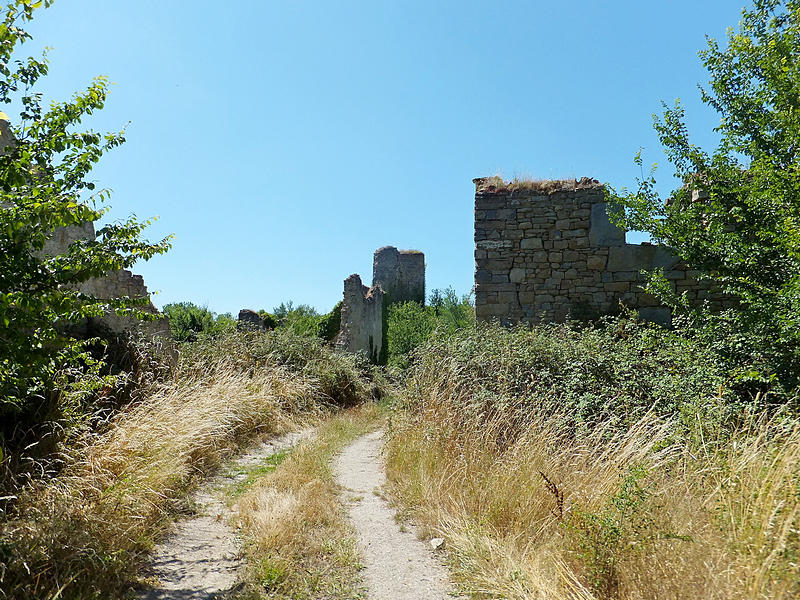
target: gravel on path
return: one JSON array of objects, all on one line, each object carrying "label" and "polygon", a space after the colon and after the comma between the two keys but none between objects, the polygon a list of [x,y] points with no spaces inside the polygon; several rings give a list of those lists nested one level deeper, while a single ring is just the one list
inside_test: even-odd
[{"label": "gravel on path", "polygon": [[360,549],[363,555],[365,564],[364,577],[367,588],[367,598],[375,600],[445,600],[453,597],[446,568],[437,561],[429,545],[419,540],[414,527],[408,523],[402,529],[395,519],[395,513],[379,494],[386,480],[381,456],[382,442],[382,431],[377,431],[360,438],[345,449],[334,464],[337,481],[346,490],[345,500],[349,506],[351,522],[356,530]]},{"label": "gravel on path", "polygon": [[224,503],[216,490],[228,484],[243,480],[247,477],[246,468],[256,466],[274,454],[291,448],[311,435],[311,429],[298,432],[289,433],[265,442],[251,451],[236,458],[231,465],[237,472],[231,477],[222,473],[208,480],[195,494],[192,499],[196,507],[196,515],[177,524],[176,529],[172,535],[155,549],[145,573],[150,579],[158,581],[136,597],[140,600],[208,600],[222,597],[234,587],[242,560],[238,537],[227,522],[236,511],[235,506],[231,508]]}]

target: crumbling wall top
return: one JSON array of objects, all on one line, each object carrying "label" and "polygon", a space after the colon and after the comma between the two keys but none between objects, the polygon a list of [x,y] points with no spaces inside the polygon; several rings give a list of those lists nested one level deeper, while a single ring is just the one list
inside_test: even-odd
[{"label": "crumbling wall top", "polygon": [[494,195],[523,194],[529,193],[550,194],[558,192],[586,189],[601,189],[605,186],[594,178],[584,177],[577,179],[548,180],[528,179],[515,179],[507,182],[498,176],[474,178],[473,182],[476,186],[476,194],[487,195]]}]

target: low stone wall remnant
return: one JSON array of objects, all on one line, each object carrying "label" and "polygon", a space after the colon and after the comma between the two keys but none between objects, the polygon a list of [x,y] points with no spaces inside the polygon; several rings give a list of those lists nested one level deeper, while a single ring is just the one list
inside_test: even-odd
[{"label": "low stone wall remnant", "polygon": [[383,351],[384,293],[380,286],[368,287],[363,285],[360,276],[352,273],[344,282],[344,292],[341,310],[341,329],[335,340],[336,348],[344,351],[365,353],[373,363],[379,363]]}]

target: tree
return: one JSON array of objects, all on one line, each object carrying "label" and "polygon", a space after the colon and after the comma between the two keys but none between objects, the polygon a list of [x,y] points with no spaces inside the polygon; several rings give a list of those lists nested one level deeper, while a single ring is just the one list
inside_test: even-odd
[{"label": "tree", "polygon": [[167,303],[163,308],[163,312],[169,320],[170,330],[173,338],[178,342],[193,341],[198,340],[198,334],[214,335],[234,330],[236,322],[228,313],[217,315],[206,307],[201,307],[191,302]]},{"label": "tree", "polygon": [[86,385],[85,373],[98,373],[99,364],[89,353],[90,340],[80,340],[67,333],[69,326],[111,311],[130,316],[147,317],[141,309],[147,299],[102,300],[77,290],[80,284],[168,250],[168,239],[151,244],[140,237],[146,224],[133,218],[100,227],[93,239],[75,241],[63,254],[52,256],[44,254],[45,243],[59,227],[81,227],[98,221],[107,209],[108,189],[97,189],[88,177],[92,168],[105,152],[124,143],[124,132],[102,134],[77,130],[83,119],[104,106],[108,90],[108,80],[99,76],[85,91],[75,94],[70,100],[45,106],[36,85],[49,69],[46,57],[11,60],[18,47],[31,37],[22,27],[32,20],[35,10],[51,4],[53,0],[15,0],[4,7],[0,24],[0,104],[20,106],[19,119],[11,127],[14,141],[0,153],[0,414],[4,420],[10,414],[41,405],[57,390],[70,391]]},{"label": "tree", "polygon": [[[656,131],[682,186],[665,200],[655,191],[655,166],[649,176],[640,178],[635,192],[609,190],[610,200],[625,207],[621,222],[629,229],[648,231],[654,240],[671,246],[686,263],[735,301],[735,308],[714,313],[706,307],[689,307],[684,299],[676,297],[661,274],[652,273],[648,289],[688,317],[696,335],[705,335],[731,363],[740,365],[734,374],[742,380],[768,383],[775,380],[792,389],[800,378],[800,1],[756,0],[753,6],[743,10],[738,32],[729,28],[726,46],[711,38],[699,56],[710,75],[708,87],[701,87],[701,99],[720,114],[720,123],[715,129],[721,141],[710,153],[691,143],[680,101],[654,118]],[[635,159],[641,167],[641,155]]]}]

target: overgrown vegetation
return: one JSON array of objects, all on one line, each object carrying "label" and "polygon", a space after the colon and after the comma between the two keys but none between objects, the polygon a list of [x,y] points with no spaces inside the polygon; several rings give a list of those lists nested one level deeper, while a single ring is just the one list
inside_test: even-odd
[{"label": "overgrown vegetation", "polygon": [[711,79],[702,92],[702,100],[719,113],[720,124],[714,129],[721,139],[717,148],[709,152],[692,144],[680,102],[670,109],[665,103],[663,116],[655,118],[655,126],[675,174],[684,183],[665,200],[656,193],[654,171],[639,181],[636,192],[610,193],[611,199],[627,209],[619,214],[627,227],[649,232],[654,240],[671,246],[702,278],[711,282],[735,302],[734,308],[716,313],[709,306],[693,307],[677,295],[661,273],[652,273],[648,290],[685,317],[691,333],[726,358],[734,375],[755,389],[778,388],[791,392],[800,381],[800,121],[797,102],[800,97],[800,3],[795,0],[757,0],[745,11],[738,31],[731,30],[724,46],[712,38],[700,55]]},{"label": "overgrown vegetation", "polygon": [[0,153],[0,418],[4,422],[20,419],[33,422],[38,414],[56,415],[64,410],[63,403],[70,403],[113,383],[92,349],[98,340],[85,340],[69,328],[109,312],[147,318],[148,298],[103,300],[77,290],[80,284],[168,250],[168,239],[152,244],[141,238],[146,224],[133,217],[100,227],[92,238],[75,241],[66,251],[51,256],[44,246],[58,228],[69,227],[85,231],[108,210],[103,205],[111,195],[108,189],[97,190],[89,177],[92,168],[104,153],[124,143],[124,132],[103,134],[77,130],[84,118],[103,108],[108,92],[108,81],[100,76],[83,92],[77,93],[68,101],[44,104],[40,80],[48,73],[47,57],[14,59],[17,48],[31,37],[24,29],[38,7],[51,5],[51,0],[36,2],[16,0],[3,7],[0,28],[0,104],[21,107],[19,118],[9,125],[13,140]]},{"label": "overgrown vegetation", "polygon": [[456,576],[465,589],[482,597],[534,598],[795,598],[799,591],[800,502],[795,485],[800,475],[800,425],[788,409],[767,411],[759,398],[746,402],[736,395],[712,351],[676,334],[621,318],[600,329],[553,325],[508,331],[494,324],[434,338],[419,348],[407,378],[404,404],[393,420],[388,462],[396,497],[435,534],[446,538]]},{"label": "overgrown vegetation", "polygon": [[199,334],[204,334],[213,336],[229,332],[236,326],[236,322],[229,313],[225,313],[217,315],[206,307],[201,307],[191,302],[170,303],[163,307],[162,311],[169,320],[170,330],[173,338],[179,342],[196,341]]},{"label": "overgrown vegetation", "polygon": [[509,330],[491,325],[431,336],[412,353],[403,403],[393,421],[388,460],[395,496],[435,534],[446,538],[454,571],[463,588],[477,597],[603,599],[678,598],[796,598],[800,593],[800,494],[800,422],[797,405],[800,357],[800,181],[798,175],[800,72],[800,2],[757,0],[724,48],[713,40],[701,55],[712,79],[702,98],[721,113],[720,146],[710,155],[690,143],[681,106],[667,110],[655,124],[683,186],[667,202],[657,195],[653,175],[640,181],[638,192],[610,195],[625,207],[624,222],[673,247],[688,265],[726,294],[731,308],[697,307],[676,296],[661,273],[652,273],[648,289],[676,311],[674,332],[639,323],[627,315],[590,325],[547,325]]},{"label": "overgrown vegetation", "polygon": [[283,330],[272,332],[237,332],[184,345],[174,379],[154,383],[145,398],[111,417],[100,433],[87,432],[62,452],[63,467],[57,477],[36,482],[19,493],[19,498],[0,515],[0,589],[7,598],[105,598],[119,593],[131,580],[143,556],[166,531],[173,516],[183,509],[186,495],[201,478],[253,436],[276,434],[340,405],[353,404],[379,394],[370,368],[351,356],[335,354],[320,340]]},{"label": "overgrown vegetation", "polygon": [[[141,237],[147,223],[132,217],[94,229],[106,211],[110,190],[95,188],[89,173],[105,153],[125,142],[124,132],[102,134],[81,128],[82,121],[105,106],[109,81],[99,76],[88,88],[64,102],[46,102],[40,89],[49,66],[46,57],[15,57],[18,50],[31,36],[24,30],[38,8],[51,5],[51,1],[14,0],[3,7],[0,18],[0,103],[20,109],[12,123],[1,113],[4,146],[0,151],[0,497],[11,496],[22,480],[49,472],[36,459],[58,450],[61,441],[83,427],[101,423],[109,410],[128,398],[138,382],[158,377],[163,364],[122,337],[92,326],[92,320],[111,313],[141,319],[154,318],[148,298],[101,299],[78,289],[86,282],[167,251],[169,239],[152,244]],[[79,238],[66,249],[55,249],[46,243],[59,231]]]},{"label": "overgrown vegetation", "polygon": [[299,335],[307,335],[316,336],[331,342],[340,329],[341,311],[341,302],[337,303],[329,313],[320,315],[313,307],[302,304],[295,306],[292,300],[281,304],[273,310],[272,316],[275,320],[276,326],[287,328]]},{"label": "overgrown vegetation", "polygon": [[379,415],[375,405],[368,405],[338,415],[320,426],[312,439],[300,445],[274,471],[259,479],[239,501],[240,517],[246,542],[248,566],[243,587],[237,597],[246,600],[269,598],[299,600],[319,598],[342,600],[363,598],[360,583],[361,560],[351,527],[347,522],[332,471],[331,461],[349,442],[377,426]]},{"label": "overgrown vegetation", "polygon": [[408,367],[414,350],[432,336],[435,331],[450,333],[473,326],[475,317],[469,296],[459,297],[451,287],[443,290],[434,290],[430,295],[428,304],[424,306],[416,302],[397,303],[390,305],[388,312],[387,340],[389,365],[403,369]]}]

